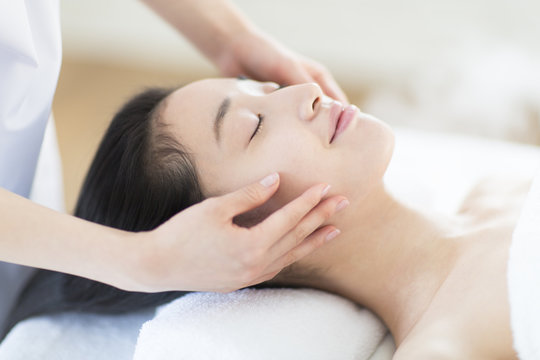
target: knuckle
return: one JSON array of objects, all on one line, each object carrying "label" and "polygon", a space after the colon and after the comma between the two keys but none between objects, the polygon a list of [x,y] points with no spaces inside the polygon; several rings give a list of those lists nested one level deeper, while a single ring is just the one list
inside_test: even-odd
[{"label": "knuckle", "polygon": [[285,255],[285,262],[284,267],[287,266],[288,266],[294,263],[298,260],[298,256],[292,251]]},{"label": "knuckle", "polygon": [[300,72],[301,67],[302,69],[302,64],[299,62],[297,58],[293,57],[287,57],[280,63],[279,64],[280,69],[282,73],[282,75],[286,76],[290,71],[290,69],[297,70],[295,71]]},{"label": "knuckle", "polygon": [[291,209],[291,210],[287,215],[288,218],[295,223],[296,223],[300,222],[313,207],[315,205],[309,204],[309,208],[303,209],[298,209],[300,208],[295,209]]},{"label": "knuckle", "polygon": [[320,214],[320,216],[323,220],[326,219],[330,218],[334,213],[334,208],[328,205],[321,208],[319,212]]},{"label": "knuckle", "polygon": [[312,191],[308,191],[306,195],[307,195],[307,197],[306,202],[312,205],[313,206],[317,204],[321,201],[321,193],[322,189],[319,187],[315,187],[317,188],[312,189]]},{"label": "knuckle", "polygon": [[313,69],[314,75],[314,76],[318,78],[322,78],[326,77],[326,69],[320,65],[314,65]]},{"label": "knuckle", "polygon": [[304,226],[298,225],[293,231],[294,240],[295,239],[297,240],[296,243],[299,243],[306,238],[309,233],[308,234],[308,229]]},{"label": "knuckle", "polygon": [[294,219],[297,219],[294,221],[297,221],[302,218],[305,213],[306,213],[308,209],[313,207],[312,203],[307,201],[303,201],[302,203],[298,203],[294,204],[294,206],[287,209],[286,209],[285,213],[287,217]]},{"label": "knuckle", "polygon": [[244,261],[240,277],[241,281],[245,286],[250,284],[256,279],[260,277],[263,273],[265,266],[263,262],[263,256],[261,251],[257,250],[249,256],[244,259]]},{"label": "knuckle", "polygon": [[314,62],[310,64],[312,72],[316,77],[324,76],[328,71],[325,66],[319,63],[315,62]]},{"label": "knuckle", "polygon": [[260,198],[260,193],[256,187],[250,186],[243,189],[243,196],[250,202],[257,202]]},{"label": "knuckle", "polygon": [[264,254],[262,250],[263,249],[254,248],[244,252],[243,253],[240,259],[242,266],[243,269],[251,270],[251,269],[259,267],[262,262]]},{"label": "knuckle", "polygon": [[219,216],[223,215],[226,211],[224,206],[222,202],[217,198],[212,197],[214,198],[209,198],[203,201],[202,204],[207,207],[206,208],[210,215]]},{"label": "knuckle", "polygon": [[321,200],[320,193],[317,191],[314,191],[307,193],[303,203],[306,208],[312,209],[316,207],[320,202]]}]

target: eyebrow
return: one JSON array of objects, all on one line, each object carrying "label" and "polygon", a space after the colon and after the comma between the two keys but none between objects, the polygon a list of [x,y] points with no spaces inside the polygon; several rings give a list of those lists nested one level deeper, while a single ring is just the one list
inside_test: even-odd
[{"label": "eyebrow", "polygon": [[222,102],[219,107],[217,113],[214,123],[214,132],[216,140],[219,143],[221,140],[221,130],[224,118],[230,106],[231,101],[230,97],[226,97]]}]

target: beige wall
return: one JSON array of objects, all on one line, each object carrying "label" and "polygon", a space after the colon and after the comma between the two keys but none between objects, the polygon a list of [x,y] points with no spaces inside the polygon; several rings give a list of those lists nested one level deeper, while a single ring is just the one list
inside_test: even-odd
[{"label": "beige wall", "polygon": [[[419,63],[449,49],[458,48],[464,44],[475,44],[480,47],[492,42],[506,42],[519,45],[536,53],[540,53],[540,28],[537,24],[540,11],[540,2],[536,0],[337,0],[330,1],[311,0],[234,0],[236,4],[260,27],[287,45],[326,64],[341,81],[354,83],[377,80],[382,76],[397,76]],[[62,17],[66,55],[124,63],[128,62],[150,67],[157,66],[175,70],[179,68],[209,72],[213,68],[185,41],[146,8],[140,1],[132,0],[62,0]]]}]

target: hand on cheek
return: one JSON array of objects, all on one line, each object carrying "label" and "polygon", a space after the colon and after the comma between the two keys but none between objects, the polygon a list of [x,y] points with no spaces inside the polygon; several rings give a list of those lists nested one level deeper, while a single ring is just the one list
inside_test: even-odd
[{"label": "hand on cheek", "polygon": [[255,226],[248,228],[237,226],[233,220],[237,215],[261,206],[276,192],[279,186],[279,175],[275,173],[259,181],[246,186],[234,192],[218,197],[208,199],[183,211],[155,230],[137,235],[144,238],[140,243],[146,246],[141,263],[137,264],[140,269],[139,275],[144,274],[138,290],[147,291],[164,291],[171,290],[228,292],[271,279],[285,267],[307,255],[338,235],[340,231],[331,225],[321,226],[336,212],[345,207],[349,202],[342,196],[333,196],[323,200],[329,189],[328,184],[316,184]]}]

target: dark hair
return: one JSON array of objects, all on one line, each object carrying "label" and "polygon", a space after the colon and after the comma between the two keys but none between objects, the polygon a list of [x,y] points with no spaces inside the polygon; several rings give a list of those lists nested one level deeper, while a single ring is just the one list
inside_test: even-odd
[{"label": "dark hair", "polygon": [[[100,144],[88,172],[78,199],[74,215],[85,220],[129,231],[143,231],[155,228],[183,209],[204,200],[195,168],[188,152],[171,136],[161,118],[161,111],[173,89],[151,88],[137,95],[127,102],[114,117]],[[8,332],[17,322],[32,316],[65,311],[78,311],[115,314],[135,311],[150,306],[163,304],[188,292],[143,293],[123,291],[112,286],[76,276],[39,269],[27,284],[10,315],[7,325]]]}]

